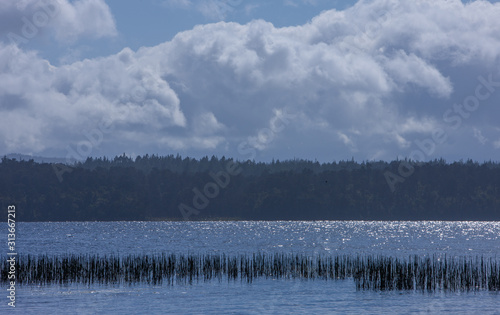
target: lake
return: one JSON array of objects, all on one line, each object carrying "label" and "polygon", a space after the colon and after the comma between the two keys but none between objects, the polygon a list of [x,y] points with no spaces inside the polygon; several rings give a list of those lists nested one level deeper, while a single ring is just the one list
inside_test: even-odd
[{"label": "lake", "polygon": [[[179,254],[218,254],[237,255],[259,253],[290,253],[310,256],[347,255],[379,255],[406,258],[410,255],[448,257],[471,257],[500,258],[500,222],[396,222],[328,221],[303,222],[299,221],[282,221],[274,222],[258,221],[254,222],[81,222],[17,223],[16,242],[18,254],[51,255],[86,254],[116,255],[172,253]],[[137,284],[108,284],[24,285],[16,287],[16,309],[8,308],[6,294],[0,307],[0,314],[12,310],[20,314],[217,314],[225,313],[240,314],[316,314],[327,313],[358,314],[417,313],[492,314],[499,313],[500,293],[489,291],[430,292],[357,290],[353,280],[327,280],[275,279],[271,278],[257,278],[251,283],[239,280],[199,281],[169,285]]]}]

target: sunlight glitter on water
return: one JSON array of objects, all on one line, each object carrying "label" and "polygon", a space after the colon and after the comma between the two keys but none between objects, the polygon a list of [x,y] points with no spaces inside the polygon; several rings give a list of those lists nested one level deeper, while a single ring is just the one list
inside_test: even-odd
[{"label": "sunlight glitter on water", "polygon": [[[301,253],[306,255],[353,254],[369,254],[401,257],[431,255],[500,257],[500,222],[408,222],[326,221],[303,222],[280,221],[276,222],[82,222],[18,223],[17,246],[20,254],[128,254],[158,253],[165,252],[182,254],[197,253],[214,253],[241,254],[259,252]],[[335,310],[340,313],[357,313],[369,311],[375,314],[418,312],[487,313],[498,312],[498,294],[486,292],[476,293],[445,293],[422,294],[403,292],[361,292],[356,290],[352,282],[302,281],[295,282],[260,279],[250,285],[239,282],[218,282],[181,286],[79,286],[20,287],[17,293],[22,314],[112,313],[202,313],[206,314],[237,313],[252,314],[269,313],[284,314],[327,313]]]}]

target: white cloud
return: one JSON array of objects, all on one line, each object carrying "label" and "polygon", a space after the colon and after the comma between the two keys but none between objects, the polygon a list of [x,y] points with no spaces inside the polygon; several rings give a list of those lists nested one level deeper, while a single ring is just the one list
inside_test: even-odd
[{"label": "white cloud", "polygon": [[496,141],[493,143],[494,148],[496,149],[500,149],[500,139]]},{"label": "white cloud", "polygon": [[209,112],[207,112],[200,115],[195,119],[193,124],[193,128],[196,134],[204,135],[208,135],[213,134],[222,129],[225,127],[223,124],[219,123],[213,113]]},{"label": "white cloud", "polygon": [[258,4],[248,4],[244,6],[244,8],[245,14],[249,16],[253,14],[252,13],[260,7],[262,6]]},{"label": "white cloud", "polygon": [[[103,152],[139,151],[150,152],[181,150],[186,153],[208,150],[238,157],[237,145],[246,139],[258,150],[300,156],[307,151],[307,158],[335,157],[349,150],[365,158],[393,158],[410,152],[415,139],[427,138],[438,128],[444,128],[451,139],[455,131],[443,119],[444,113],[469,95],[474,95],[478,76],[488,77],[488,70],[499,81],[500,31],[500,5],[483,2],[463,4],[459,1],[414,1],[377,0],[363,1],[344,11],[327,10],[303,26],[278,28],[262,20],[255,20],[245,25],[222,22],[199,26],[179,34],[171,41],[133,51],[127,48],[112,56],[73,62],[55,68],[34,52],[22,50],[12,45],[0,44],[0,152],[31,152],[64,151],[66,146],[82,140],[82,130],[90,130],[102,120],[111,121],[115,129],[104,139]],[[65,30],[54,30],[56,38],[70,41],[73,36],[110,36],[116,32],[109,8],[100,0],[65,3],[56,25],[66,25]],[[461,118],[463,126],[494,126],[500,110],[491,105],[500,97],[493,93],[468,119]],[[270,129],[278,113],[294,114],[283,130],[270,136],[261,130]],[[80,16],[75,23],[69,20],[77,8],[87,17],[98,11],[99,27],[88,26]],[[457,144],[448,152],[469,154],[470,150]],[[192,2],[175,0],[167,3],[178,6],[193,6]],[[19,9],[4,4],[0,13]],[[25,121],[30,123],[26,128],[13,128]]]},{"label": "white cloud", "polygon": [[473,133],[475,138],[483,145],[489,140],[483,136],[482,131],[476,128],[473,128]]},{"label": "white cloud", "polygon": [[[5,146],[4,150],[13,151],[21,151],[30,148],[36,152],[47,149],[49,143],[61,147],[82,140],[82,131],[92,129],[102,121],[111,121],[115,127],[113,137],[119,137],[127,131],[138,130],[147,131],[150,135],[169,127],[186,127],[186,119],[179,107],[180,103],[176,94],[157,72],[141,65],[134,57],[134,53],[128,49],[110,57],[83,61],[60,67],[54,67],[31,52],[27,53],[12,45],[6,46],[0,45],[0,64],[8,65],[0,77],[2,81],[11,85],[3,85],[0,89],[0,133]],[[134,92],[141,88],[146,93],[138,95]],[[60,142],[54,144],[53,137],[58,137]],[[14,128],[18,123],[22,128]],[[139,66],[132,67],[133,63]]]},{"label": "white cloud", "polygon": [[401,133],[419,133],[423,134],[430,133],[437,128],[437,123],[433,119],[429,118],[417,119],[414,117],[408,117],[404,122],[402,121],[398,129]]},{"label": "white cloud", "polygon": [[63,41],[73,41],[82,36],[94,38],[98,38],[111,36],[115,36],[117,33],[114,20],[109,8],[105,2],[101,0],[80,0],[72,3],[64,1],[60,2],[60,14],[55,20],[54,26],[56,38]]},{"label": "white cloud", "polygon": [[421,87],[426,88],[432,93],[440,97],[447,98],[453,92],[453,88],[448,78],[445,78],[435,67],[413,54],[408,55],[403,51],[401,50],[396,53],[396,57],[388,58],[385,68],[390,72],[397,82],[404,85],[411,83]]},{"label": "white cloud", "polygon": [[354,145],[352,139],[345,134],[341,132],[337,132],[337,134],[339,138],[346,146],[350,146],[353,147]]},{"label": "white cloud", "polygon": [[24,0],[19,2],[11,1],[3,1],[0,5],[0,36],[9,43],[20,44],[25,44],[35,38],[49,35],[58,41],[65,43],[71,43],[82,37],[93,38],[99,38],[113,36],[117,35],[115,22],[108,6],[103,0],[78,0],[70,2],[67,0]]}]

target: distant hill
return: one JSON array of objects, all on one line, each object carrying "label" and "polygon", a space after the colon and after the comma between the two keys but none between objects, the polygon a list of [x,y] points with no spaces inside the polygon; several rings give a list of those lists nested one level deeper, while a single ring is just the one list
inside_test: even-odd
[{"label": "distant hill", "polygon": [[50,159],[36,158],[46,163],[36,163],[34,157],[17,155],[16,160],[3,157],[0,166],[0,209],[7,209],[8,205],[16,205],[16,221],[108,221],[131,220],[221,220],[225,219],[254,220],[480,220],[500,221],[500,163],[491,161],[479,164],[473,161],[446,163],[443,159],[422,163],[415,163],[410,161],[368,162],[343,161],[324,163],[302,160],[274,161],[270,163],[247,161],[235,161],[230,158],[205,157],[199,160],[177,156],[139,156],[134,159],[125,156],[88,160],[69,166],[58,164],[63,159],[52,159],[57,163],[47,163]]},{"label": "distant hill", "polygon": [[18,161],[25,161],[34,160],[34,162],[39,163],[52,163],[57,164],[55,163],[66,164],[73,164],[77,162],[79,162],[78,161],[74,159],[70,159],[68,162],[66,158],[50,157],[46,157],[29,155],[16,153],[12,153],[5,156],[9,159],[14,159]]}]

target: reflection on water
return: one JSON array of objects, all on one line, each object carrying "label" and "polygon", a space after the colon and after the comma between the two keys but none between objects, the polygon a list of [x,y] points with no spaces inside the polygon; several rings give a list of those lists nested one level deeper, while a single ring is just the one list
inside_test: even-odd
[{"label": "reflection on water", "polygon": [[171,252],[187,254],[192,253],[216,253],[237,254],[259,252],[295,252],[303,254],[379,254],[397,256],[436,254],[445,254],[455,256],[467,255],[500,256],[500,222],[379,222],[349,221],[281,221],[277,222],[89,222],[49,223],[18,223],[18,252],[34,254],[87,253],[117,254]]},{"label": "reflection on water", "polygon": [[[500,222],[361,222],[319,221],[315,222],[121,222],[17,223],[17,250],[19,254],[116,254],[121,255],[165,252],[178,254],[223,253],[234,255],[258,252],[274,253],[279,252],[309,255],[342,254],[369,254],[404,257],[411,255],[431,255],[500,257]],[[499,292],[446,292],[422,293],[399,291],[385,292],[357,291],[353,281],[293,280],[278,280],[270,278],[257,280],[250,284],[243,282],[203,282],[191,285],[161,286],[143,284],[135,285],[114,285],[18,286],[16,294],[16,311],[20,314],[217,314],[227,313],[250,314],[281,314],[366,313],[377,314],[426,313],[481,314],[498,312]],[[0,306],[0,313],[8,312],[5,300]]]}]

